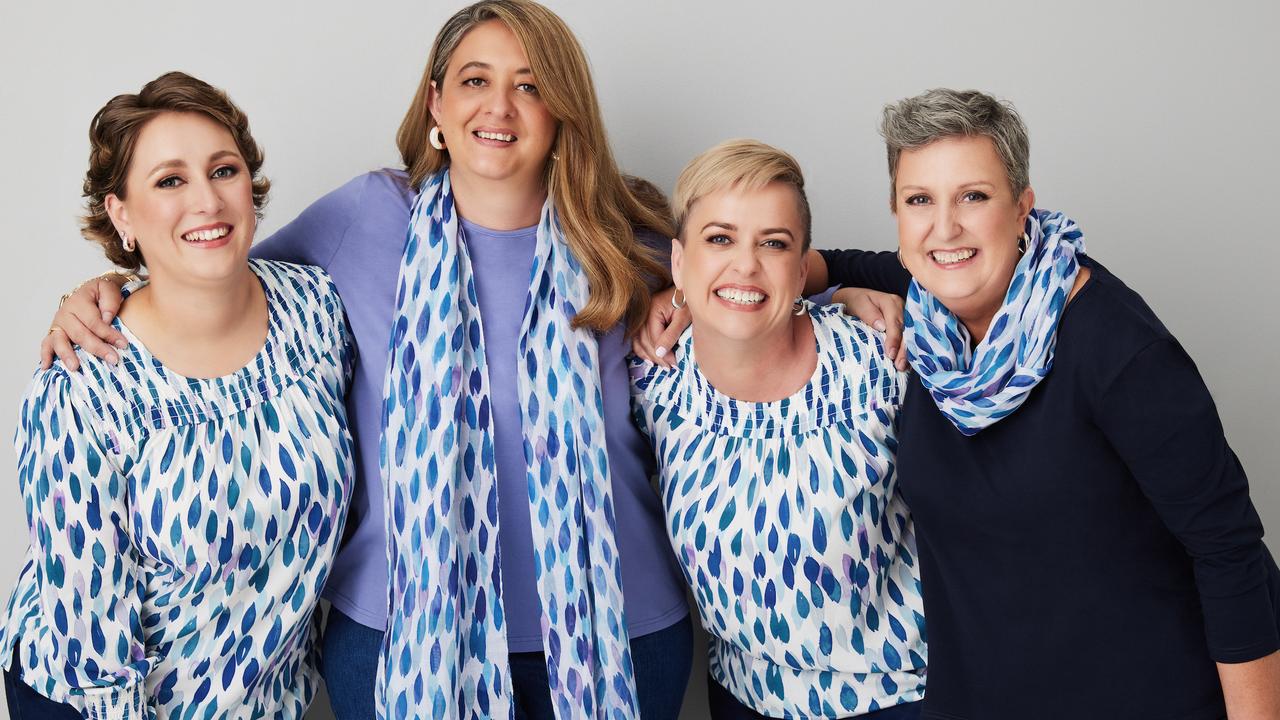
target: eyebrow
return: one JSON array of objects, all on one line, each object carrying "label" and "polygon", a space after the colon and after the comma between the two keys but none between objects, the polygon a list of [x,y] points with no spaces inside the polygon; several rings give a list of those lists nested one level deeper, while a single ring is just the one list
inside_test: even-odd
[{"label": "eyebrow", "polygon": [[[705,232],[708,228],[717,227],[734,232],[738,230],[737,226],[726,222],[718,221],[712,221],[703,226],[702,231]],[[761,235],[784,234],[794,239],[794,235],[788,228],[782,227],[766,228],[759,233]]]},{"label": "eyebrow", "polygon": [[[996,183],[984,180],[976,180],[964,183],[958,186],[959,189],[963,189],[978,186],[999,187]],[[916,185],[903,185],[898,192],[905,192],[909,190],[929,190],[925,187]]]},{"label": "eyebrow", "polygon": [[[160,162],[150,170],[147,177],[151,176],[162,170],[186,167],[186,161],[179,159],[174,159]],[[213,162],[228,156],[239,157],[238,153],[230,150],[221,150],[212,154],[209,159],[209,162]]]},{"label": "eyebrow", "polygon": [[[467,70],[473,68],[484,70],[493,70],[492,66],[486,63],[479,61],[471,61],[460,67],[457,74],[461,74]],[[516,69],[515,74],[527,74],[531,75],[532,73],[531,69],[527,67]]]}]

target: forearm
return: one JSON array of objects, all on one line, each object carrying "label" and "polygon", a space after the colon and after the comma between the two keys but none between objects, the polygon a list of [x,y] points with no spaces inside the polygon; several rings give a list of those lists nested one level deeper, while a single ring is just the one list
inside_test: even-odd
[{"label": "forearm", "polygon": [[905,296],[910,286],[911,278],[894,253],[851,249],[847,250],[819,250],[827,274],[824,279],[827,284],[837,284],[849,287],[860,287]]},{"label": "forearm", "polygon": [[1216,663],[1222,687],[1229,720],[1280,720],[1280,650],[1258,659],[1240,663]]}]

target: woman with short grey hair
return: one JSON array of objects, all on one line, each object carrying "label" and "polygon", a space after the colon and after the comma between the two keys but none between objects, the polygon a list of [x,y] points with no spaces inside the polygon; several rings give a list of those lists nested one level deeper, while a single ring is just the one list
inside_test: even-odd
[{"label": "woman with short grey hair", "polygon": [[[1244,471],[1225,438],[1210,392],[1189,356],[1138,294],[1085,253],[1081,228],[1064,214],[1034,208],[1026,129],[1014,108],[982,92],[939,89],[889,105],[882,122],[891,176],[891,207],[898,220],[902,284],[910,272],[904,343],[918,381],[910,383],[901,412],[898,479],[916,522],[930,649],[929,686],[922,717],[929,718],[1271,718],[1280,717],[1280,572],[1266,548]],[[833,280],[842,281],[842,253],[826,253]]]}]

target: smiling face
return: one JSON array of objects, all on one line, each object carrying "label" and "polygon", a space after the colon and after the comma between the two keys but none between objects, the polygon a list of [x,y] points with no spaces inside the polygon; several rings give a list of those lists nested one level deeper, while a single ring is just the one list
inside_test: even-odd
[{"label": "smiling face", "polygon": [[1018,247],[1026,216],[1034,203],[1034,193],[1029,187],[1016,197],[1011,190],[1008,176],[991,139],[985,136],[947,137],[918,148],[901,152],[896,174],[896,207],[901,260],[919,284],[937,298],[975,334],[985,334],[986,325],[1002,303],[1020,256]]},{"label": "smiling face", "polygon": [[672,273],[676,287],[683,291],[697,331],[739,342],[762,339],[771,333],[790,332],[794,301],[803,291],[807,268],[803,258],[804,227],[798,191],[790,185],[774,181],[754,191],[731,187],[702,196],[693,203],[683,225],[682,238],[672,244]]},{"label": "smiling face", "polygon": [[556,137],[557,123],[538,94],[537,85],[524,49],[509,28],[499,20],[490,20],[477,25],[465,35],[452,54],[443,80],[432,84],[429,109],[441,130],[450,159],[450,173],[465,183],[509,180],[522,183],[540,183]]},{"label": "smiling face", "polygon": [[106,209],[117,229],[136,241],[150,274],[155,278],[171,277],[191,281],[223,279],[244,270],[256,223],[251,174],[229,130],[200,113],[166,112],[147,122],[139,133],[127,174],[125,200],[110,194],[106,199]]}]

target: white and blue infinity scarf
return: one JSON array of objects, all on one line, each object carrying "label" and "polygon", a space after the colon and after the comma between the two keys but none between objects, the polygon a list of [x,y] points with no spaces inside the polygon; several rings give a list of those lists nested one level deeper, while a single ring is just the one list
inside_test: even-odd
[{"label": "white and blue infinity scarf", "polygon": [[1052,367],[1058,324],[1079,270],[1077,255],[1085,253],[1083,237],[1076,223],[1061,213],[1033,209],[1026,220],[1027,248],[1017,266],[1001,308],[994,317],[985,338],[971,351],[968,331],[945,306],[913,280],[906,301],[905,338],[911,365],[943,414],[966,436],[971,436],[1015,411]]},{"label": "white and blue infinity scarf", "polygon": [[381,466],[385,486],[390,586],[388,627],[380,659],[377,707],[382,720],[514,717],[498,545],[499,519],[487,361],[519,363],[519,387],[537,579],[550,690],[557,717],[631,720],[638,714],[618,560],[595,336],[589,329],[572,329],[570,321],[589,298],[586,278],[564,239],[551,199],[542,209],[517,358],[487,358],[470,259],[462,241],[447,169],[427,179],[414,203],[400,272],[386,381]]}]

